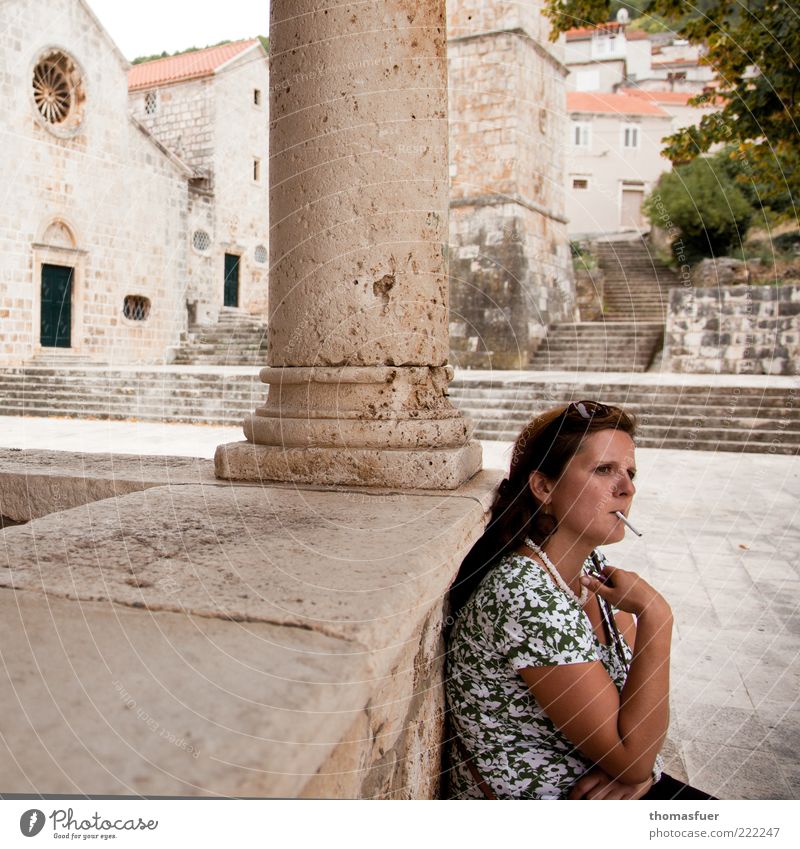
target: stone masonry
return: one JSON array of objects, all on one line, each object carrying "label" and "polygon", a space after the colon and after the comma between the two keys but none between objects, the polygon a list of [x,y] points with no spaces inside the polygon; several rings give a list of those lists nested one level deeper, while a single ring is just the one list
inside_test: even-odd
[{"label": "stone masonry", "polygon": [[574,289],[564,213],[563,156],[561,141],[565,136],[565,68],[561,61],[562,43],[550,44],[541,2],[522,4],[499,0],[490,4],[474,0],[458,0],[449,6],[448,50],[449,59],[451,176],[451,311],[450,322],[452,358],[457,365],[470,367],[521,368],[529,363],[531,342],[541,337],[547,324],[574,318]]},{"label": "stone masonry", "polygon": [[800,375],[800,285],[760,286],[745,284],[736,286],[706,288],[680,287],[671,292],[665,342],[665,365],[669,370],[677,372]]},{"label": "stone masonry", "polygon": [[[155,362],[180,331],[175,318],[183,314],[181,291],[186,271],[186,252],[174,249],[187,239],[187,180],[192,172],[127,117],[127,63],[86,5],[76,0],[54,0],[48,5],[44,24],[41,4],[22,0],[8,0],[0,12],[0,89],[2,96],[0,179],[4,191],[0,208],[0,363],[21,363],[40,351],[40,317],[43,264],[72,268],[71,348],[46,348],[51,355],[80,354],[105,362]],[[56,50],[74,68],[68,117],[60,124],[47,121],[36,107],[32,82],[36,67]],[[147,298],[153,306],[147,320],[131,320],[122,313],[126,295]]]}]

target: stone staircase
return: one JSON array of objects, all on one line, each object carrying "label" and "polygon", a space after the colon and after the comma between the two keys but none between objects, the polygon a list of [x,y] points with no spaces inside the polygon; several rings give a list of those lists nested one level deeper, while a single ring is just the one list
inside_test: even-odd
[{"label": "stone staircase", "polygon": [[[796,454],[800,449],[800,420],[796,414],[798,389],[754,379],[750,385],[684,385],[678,382],[653,384],[632,379],[621,382],[566,380],[546,380],[525,374],[501,381],[487,373],[486,377],[457,378],[450,385],[451,401],[474,420],[477,439],[512,441],[525,423],[538,412],[568,401],[590,398],[622,406],[640,415],[640,446],[649,447]],[[258,368],[173,367],[127,368],[102,367],[61,369],[20,365],[0,370],[0,416],[43,416],[195,423],[239,426],[244,416],[265,403],[268,388],[258,380]]]},{"label": "stone staircase", "polygon": [[536,351],[529,368],[536,371],[596,372],[600,371],[623,372],[645,372],[650,366],[653,358],[663,343],[664,322],[610,322],[598,321],[554,324],[548,328],[548,335]]},{"label": "stone staircase", "polygon": [[531,370],[580,372],[595,371],[642,372],[649,370],[662,346],[669,290],[680,283],[675,272],[655,257],[643,239],[632,241],[608,241],[596,243],[595,249],[599,265],[604,274],[603,321],[552,324],[548,329],[547,336],[536,351],[530,365]]},{"label": "stone staircase", "polygon": [[473,419],[476,439],[512,441],[530,419],[539,413],[564,403],[588,398],[621,407],[637,415],[639,426],[637,444],[643,447],[788,454],[794,455],[800,451],[800,418],[796,414],[798,389],[764,385],[699,385],[636,383],[635,377],[628,382],[515,380],[497,382],[487,376],[486,380],[456,380],[449,385],[452,402]]},{"label": "stone staircase", "polygon": [[670,290],[679,284],[679,279],[675,272],[657,258],[643,238],[632,241],[605,241],[596,243],[595,250],[599,265],[604,274],[604,322],[646,323],[659,322],[664,327]]},{"label": "stone staircase", "polygon": [[243,365],[266,366],[267,342],[267,326],[263,317],[251,315],[235,308],[223,307],[220,311],[217,324],[207,326],[196,325],[181,335],[181,345],[175,349],[170,359],[173,364]]}]

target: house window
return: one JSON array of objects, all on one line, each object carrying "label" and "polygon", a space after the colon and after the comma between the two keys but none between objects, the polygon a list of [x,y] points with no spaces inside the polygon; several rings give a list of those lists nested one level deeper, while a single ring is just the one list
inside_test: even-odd
[{"label": "house window", "polygon": [[203,230],[197,230],[193,232],[192,241],[193,247],[200,252],[206,252],[209,248],[211,244],[211,240],[209,234]]},{"label": "house window", "polygon": [[571,133],[572,145],[575,147],[582,147],[586,148],[590,147],[591,137],[591,128],[588,122],[571,121]]},{"label": "house window", "polygon": [[584,177],[577,177],[572,179],[572,188],[576,190],[588,190],[589,186],[589,182],[588,178]]},{"label": "house window", "polygon": [[151,115],[155,113],[157,109],[157,91],[148,91],[145,95],[145,112],[147,115]]},{"label": "house window", "polygon": [[253,102],[254,106],[261,106],[261,89],[253,89]]},{"label": "house window", "polygon": [[639,147],[639,127],[636,125],[625,125],[623,129],[623,147],[627,149],[634,149]]},{"label": "house window", "polygon": [[267,250],[265,246],[260,244],[255,247],[254,254],[254,258],[257,263],[262,264],[266,263],[268,257]]},{"label": "house window", "polygon": [[253,179],[256,183],[260,181],[260,171],[261,161],[257,158],[253,158]]},{"label": "house window", "polygon": [[128,295],[124,297],[123,314],[126,319],[136,321],[143,321],[147,319],[150,313],[151,303],[147,297],[139,295]]}]

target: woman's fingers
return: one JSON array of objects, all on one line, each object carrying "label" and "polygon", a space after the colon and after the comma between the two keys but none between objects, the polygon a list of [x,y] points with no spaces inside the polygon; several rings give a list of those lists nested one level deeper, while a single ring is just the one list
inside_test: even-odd
[{"label": "woman's fingers", "polygon": [[594,769],[582,776],[573,786],[568,797],[570,799],[579,799],[588,798],[588,794],[596,787],[603,782],[605,774],[600,769]]}]

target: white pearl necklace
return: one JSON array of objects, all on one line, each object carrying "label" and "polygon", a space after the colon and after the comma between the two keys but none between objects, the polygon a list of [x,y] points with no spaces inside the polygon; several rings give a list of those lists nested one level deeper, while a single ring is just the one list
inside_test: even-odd
[{"label": "white pearl necklace", "polygon": [[588,599],[589,591],[586,586],[581,585],[581,593],[578,597],[564,580],[555,566],[541,547],[534,542],[529,537],[525,537],[523,541],[525,545],[535,552],[541,560],[546,570],[558,587],[562,589],[566,594],[577,602],[582,607]]}]

